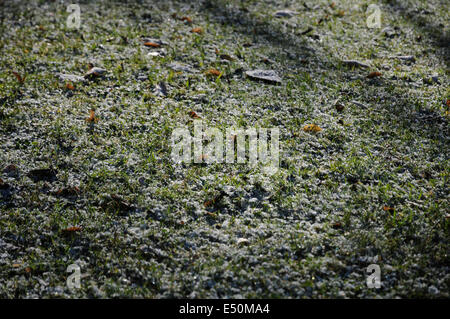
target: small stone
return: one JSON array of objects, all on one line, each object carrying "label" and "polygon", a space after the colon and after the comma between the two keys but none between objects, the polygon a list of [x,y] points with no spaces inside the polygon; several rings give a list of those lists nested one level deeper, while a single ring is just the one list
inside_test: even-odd
[{"label": "small stone", "polygon": [[278,76],[276,72],[272,70],[264,70],[256,69],[258,70],[246,71],[246,75],[253,79],[266,81],[268,82],[277,83],[281,83],[282,79]]},{"label": "small stone", "polygon": [[290,18],[291,17],[299,13],[289,10],[280,10],[276,12],[275,11],[274,16],[279,18],[286,17]]},{"label": "small stone", "polygon": [[245,245],[249,243],[248,239],[244,238],[240,238],[237,240],[237,244],[240,245]]},{"label": "small stone", "polygon": [[85,80],[85,78],[81,76],[70,74],[66,74],[58,73],[56,74],[59,79],[65,82],[73,82],[71,83],[84,82]]},{"label": "small stone", "polygon": [[107,72],[107,70],[97,67],[91,67],[87,73],[86,73],[84,77],[87,78],[101,77],[102,76]]},{"label": "small stone", "polygon": [[369,65],[356,60],[344,60],[341,62],[345,65],[352,67],[356,67],[369,68]]},{"label": "small stone", "polygon": [[431,285],[428,289],[428,293],[432,294],[433,295],[438,295],[440,292],[436,287],[432,285],[432,287]]},{"label": "small stone", "polygon": [[175,62],[168,64],[168,67],[175,71],[180,72],[180,71],[185,72],[187,72],[192,73],[196,71],[189,65],[176,62]]}]

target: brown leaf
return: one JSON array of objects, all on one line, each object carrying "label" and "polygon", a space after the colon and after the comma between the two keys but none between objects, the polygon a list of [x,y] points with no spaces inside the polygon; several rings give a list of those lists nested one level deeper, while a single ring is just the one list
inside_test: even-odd
[{"label": "brown leaf", "polygon": [[203,29],[199,27],[195,27],[197,28],[193,28],[191,31],[191,32],[201,34],[203,33]]},{"label": "brown leaf", "polygon": [[58,196],[67,197],[78,196],[79,192],[80,194],[80,189],[76,186],[72,187],[68,187],[60,189],[54,194]]},{"label": "brown leaf", "polygon": [[112,201],[109,202],[111,208],[118,209],[121,211],[129,211],[133,209],[133,205],[128,202],[120,197],[119,195],[115,194],[111,194],[110,197]]},{"label": "brown leaf", "polygon": [[183,17],[179,19],[182,21],[186,21],[188,23],[192,23],[192,19],[186,16]]},{"label": "brown leaf", "polygon": [[446,103],[447,107],[450,107],[450,99],[447,99]]},{"label": "brown leaf", "polygon": [[208,69],[210,70],[206,71],[206,75],[209,76],[218,76],[222,73],[221,72],[215,69]]},{"label": "brown leaf", "polygon": [[340,222],[336,222],[332,224],[332,228],[337,229],[342,227],[342,223]]},{"label": "brown leaf", "polygon": [[13,72],[13,74],[17,79],[19,83],[23,84],[26,78],[26,76],[22,77],[19,73],[15,71],[11,71],[12,74]]},{"label": "brown leaf", "polygon": [[151,42],[145,42],[144,45],[148,47],[150,47],[159,48],[161,45],[157,43]]},{"label": "brown leaf", "polygon": [[99,120],[99,118],[95,116],[95,112],[92,108],[90,111],[90,116],[87,118],[86,119],[87,122],[92,123],[97,123]]},{"label": "brown leaf", "polygon": [[198,116],[196,112],[192,111],[191,111],[188,113],[191,118],[198,119],[202,117]]},{"label": "brown leaf", "polygon": [[78,232],[82,230],[82,228],[77,226],[73,226],[62,230],[62,232],[68,234]]},{"label": "brown leaf", "polygon": [[30,273],[32,269],[30,267],[26,267],[25,270],[26,273]]},{"label": "brown leaf", "polygon": [[344,105],[340,104],[341,103],[336,103],[335,108],[338,112],[342,112],[344,109],[345,108]]},{"label": "brown leaf", "polygon": [[70,90],[75,90],[75,88],[73,84],[69,82],[70,83],[66,83],[66,88]]},{"label": "brown leaf", "polygon": [[308,124],[303,127],[303,130],[306,132],[311,132],[316,133],[322,131],[322,130],[318,125],[314,124]]},{"label": "brown leaf", "polygon": [[394,212],[395,210],[394,208],[386,205],[384,207],[383,205],[383,210],[386,211],[390,212]]},{"label": "brown leaf", "polygon": [[377,77],[382,76],[382,73],[377,71],[376,71],[369,73],[367,77],[368,78],[370,79],[373,78]]}]

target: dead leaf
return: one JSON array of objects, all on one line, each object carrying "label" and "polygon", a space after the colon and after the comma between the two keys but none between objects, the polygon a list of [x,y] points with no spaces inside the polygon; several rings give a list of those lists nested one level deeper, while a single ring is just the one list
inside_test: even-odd
[{"label": "dead leaf", "polygon": [[115,194],[111,194],[110,196],[112,200],[110,203],[114,209],[118,209],[121,211],[129,211],[133,209],[133,205],[132,205],[128,202],[120,197],[119,195]]},{"label": "dead leaf", "polygon": [[71,83],[66,83],[66,88],[70,90],[75,90],[75,88],[73,84]]},{"label": "dead leaf", "polygon": [[337,229],[342,227],[342,223],[340,222],[336,222],[332,224],[332,228]]},{"label": "dead leaf", "polygon": [[338,112],[342,112],[344,109],[345,108],[343,104],[337,103],[335,104],[335,108]]},{"label": "dead leaf", "polygon": [[384,207],[383,205],[383,210],[386,211],[390,212],[394,212],[395,210],[394,208],[386,205]]},{"label": "dead leaf", "polygon": [[225,194],[222,190],[219,194],[212,199],[204,202],[204,206],[205,208],[212,207],[216,207],[221,200],[222,200],[225,195]]},{"label": "dead leaf", "polygon": [[368,78],[370,79],[373,78],[377,77],[382,76],[382,73],[377,71],[376,71],[369,73],[367,77]]},{"label": "dead leaf", "polygon": [[23,84],[25,82],[26,76],[22,77],[19,73],[15,71],[11,71],[12,74],[13,72],[13,74],[17,79],[20,84]]},{"label": "dead leaf", "polygon": [[225,54],[221,54],[220,57],[220,59],[231,61],[234,61],[234,58],[229,55]]},{"label": "dead leaf", "polygon": [[199,27],[195,27],[197,28],[193,28],[191,31],[191,32],[199,34],[202,34],[203,33],[203,29]]},{"label": "dead leaf", "polygon": [[192,111],[191,111],[188,113],[190,117],[196,119],[200,119],[201,117],[199,115],[198,116],[196,112]]},{"label": "dead leaf", "polygon": [[330,4],[330,8],[333,9],[334,9],[336,5],[335,2],[333,2]]},{"label": "dead leaf", "polygon": [[314,124],[308,124],[303,127],[303,130],[306,132],[311,132],[316,133],[322,131],[322,127],[321,129],[318,125]]},{"label": "dead leaf", "polygon": [[73,226],[62,230],[63,233],[68,234],[69,234],[81,231],[82,229],[82,228],[77,226]]},{"label": "dead leaf", "polygon": [[76,186],[72,186],[74,187],[68,187],[60,189],[54,194],[58,196],[67,197],[78,196],[79,192],[80,194],[80,189]]},{"label": "dead leaf", "polygon": [[90,111],[90,116],[87,118],[86,119],[87,122],[92,123],[98,123],[99,119],[99,118],[95,116],[95,112],[92,108]]},{"label": "dead leaf", "polygon": [[30,273],[32,269],[30,267],[26,267],[25,270],[26,273]]},{"label": "dead leaf", "polygon": [[180,18],[181,21],[184,21],[188,23],[192,23],[193,22],[192,19],[186,16],[182,16],[184,17]]},{"label": "dead leaf", "polygon": [[157,43],[151,42],[145,42],[144,45],[148,47],[150,47],[159,48],[161,45]]},{"label": "dead leaf", "polygon": [[204,73],[208,76],[220,76],[221,74],[222,73],[218,70],[214,69],[210,69]]}]

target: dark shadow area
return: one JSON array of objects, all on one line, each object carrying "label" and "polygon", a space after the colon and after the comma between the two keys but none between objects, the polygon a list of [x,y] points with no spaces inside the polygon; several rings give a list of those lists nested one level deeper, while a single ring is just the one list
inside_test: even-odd
[{"label": "dark shadow area", "polygon": [[[397,15],[402,19],[411,25],[415,29],[426,37],[432,40],[432,43],[437,47],[443,49],[443,55],[439,50],[438,53],[445,63],[448,68],[450,64],[450,35],[444,32],[445,25],[439,24],[432,21],[433,13],[429,11],[425,10],[412,9],[398,0],[384,0],[383,2],[393,10],[389,10]],[[446,10],[449,10],[448,6]]]}]

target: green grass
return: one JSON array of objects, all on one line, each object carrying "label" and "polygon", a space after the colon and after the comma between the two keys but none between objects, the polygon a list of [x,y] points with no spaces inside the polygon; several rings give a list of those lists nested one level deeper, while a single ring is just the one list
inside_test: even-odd
[{"label": "green grass", "polygon": [[[448,109],[443,102],[450,98],[448,58],[448,12],[443,1],[382,1],[382,29],[368,29],[365,24],[368,1],[337,1],[334,10],[327,1],[284,2],[278,6],[266,1],[209,1],[196,5],[182,2],[155,2],[151,4],[97,2],[81,5],[81,31],[66,28],[67,8],[59,3],[34,5],[2,2],[0,32],[0,177],[10,188],[0,193],[0,294],[1,298],[158,297],[329,298],[343,296],[356,298],[393,297],[448,297],[449,189],[449,140]],[[271,177],[244,164],[173,164],[170,155],[171,131],[182,125],[194,129],[188,112],[193,110],[201,116],[204,124],[224,131],[229,127],[280,127],[280,170]],[[90,62],[109,71],[104,78],[75,84],[71,92],[55,73],[83,75]],[[259,68],[276,70],[284,82],[278,86],[249,80],[242,72]],[[376,290],[366,288],[366,267],[376,259],[382,270],[382,289]],[[71,291],[66,287],[66,267],[74,262],[80,265],[83,276],[81,290]],[[26,174],[36,168],[56,168],[57,181],[34,183]],[[160,38],[169,43],[158,49],[145,48],[140,37]],[[291,18],[275,19],[272,14],[286,5],[299,13]],[[352,58],[371,65],[368,69],[349,68],[340,61]],[[179,72],[168,68],[173,61],[189,65],[196,72]],[[155,95],[154,88],[163,80],[169,90],[166,97]],[[318,134],[305,133],[302,127],[313,122],[323,129]],[[74,196],[62,196],[58,191],[75,186],[79,188]],[[3,169],[11,163],[17,167],[19,176],[8,175]],[[414,55],[415,64],[390,57],[398,55]],[[204,74],[211,67],[224,73],[218,79]],[[85,122],[91,108],[99,119],[94,125]],[[221,193],[225,194],[213,208],[203,206]],[[67,236],[63,230],[74,225],[83,229]],[[223,62],[215,51],[232,56],[235,60]],[[367,79],[370,71],[382,72],[379,78]],[[165,51],[161,57],[148,57],[151,51]],[[190,32],[193,27],[202,27],[203,35]],[[20,84],[12,71],[27,78]],[[248,244],[237,245],[238,238],[248,238]],[[426,81],[436,73],[440,83]],[[337,102],[345,106],[341,112],[334,107]],[[178,19],[189,15],[191,24]],[[388,26],[395,35],[384,35]],[[309,27],[314,29],[306,35],[300,34]],[[151,22],[144,18],[150,12]]]}]

